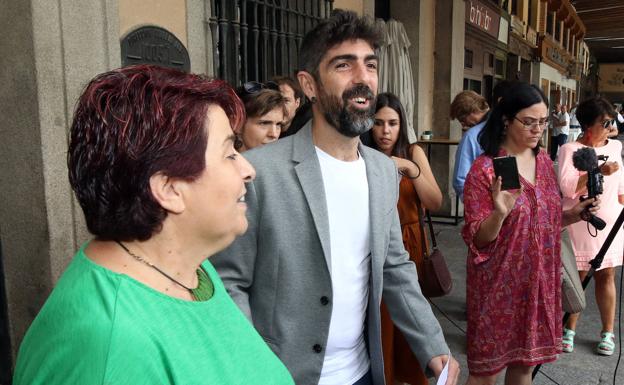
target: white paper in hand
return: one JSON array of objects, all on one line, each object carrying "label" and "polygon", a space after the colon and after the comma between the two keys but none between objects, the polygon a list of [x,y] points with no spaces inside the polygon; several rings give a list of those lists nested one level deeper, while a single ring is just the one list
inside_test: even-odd
[{"label": "white paper in hand", "polygon": [[451,360],[451,356],[449,352],[447,363],[446,361],[446,363],[436,383],[436,385],[445,385],[448,377],[449,365],[449,364]]}]

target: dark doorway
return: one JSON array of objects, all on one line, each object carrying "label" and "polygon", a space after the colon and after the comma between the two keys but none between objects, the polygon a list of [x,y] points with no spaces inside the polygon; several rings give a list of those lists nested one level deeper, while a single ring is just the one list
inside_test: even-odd
[{"label": "dark doorway", "polygon": [[494,82],[494,77],[489,75],[485,75],[484,78],[483,89],[483,93],[482,95],[486,100],[491,107],[492,105],[492,98]]},{"label": "dark doorway", "polygon": [[375,1],[375,18],[380,18],[386,21],[390,19],[390,1],[388,0],[379,0]]}]

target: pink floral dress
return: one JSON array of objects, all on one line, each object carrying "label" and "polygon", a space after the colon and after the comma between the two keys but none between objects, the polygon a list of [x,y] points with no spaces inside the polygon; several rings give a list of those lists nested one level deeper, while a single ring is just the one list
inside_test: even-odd
[{"label": "pink floral dress", "polygon": [[486,376],[495,374],[510,364],[531,366],[556,360],[561,350],[561,338],[562,334],[560,238],[562,205],[560,193],[552,162],[542,149],[536,158],[536,177],[535,186],[520,176],[523,190],[511,212],[505,220],[497,238],[486,247],[477,248],[472,240],[481,224],[494,210],[490,189],[494,174],[491,157],[483,155],[475,160],[467,177],[464,190],[465,222],[462,235],[469,248],[467,267],[467,315],[468,319],[467,342],[468,367],[471,375]]}]

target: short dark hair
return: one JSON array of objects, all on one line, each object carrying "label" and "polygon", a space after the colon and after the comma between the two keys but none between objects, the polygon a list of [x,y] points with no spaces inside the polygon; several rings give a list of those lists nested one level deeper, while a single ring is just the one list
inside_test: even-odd
[{"label": "short dark hair", "polygon": [[284,113],[286,113],[286,100],[279,91],[267,88],[260,89],[259,91],[250,94],[240,87],[237,91],[237,93],[244,105],[247,118],[262,116],[277,108],[281,108]]},{"label": "short dark hair", "polygon": [[316,77],[318,74],[318,67],[322,59],[329,49],[345,41],[360,39],[365,40],[374,49],[378,49],[381,39],[381,32],[369,16],[360,17],[354,12],[340,9],[336,9],[332,11],[330,18],[322,21],[313,29],[304,36],[300,49],[299,62],[299,70],[308,72]]},{"label": "short dark hair", "polygon": [[608,100],[602,97],[595,97],[583,101],[577,106],[576,113],[576,117],[581,127],[581,130],[584,131],[595,123],[600,118],[605,115],[615,118],[617,114]]},{"label": "short dark hair", "polygon": [[[400,99],[395,95],[391,93],[382,93],[377,95],[375,112],[377,113],[379,110],[385,107],[389,107],[397,113],[399,117],[399,131],[397,141],[393,147],[391,155],[407,159],[409,158],[409,150],[410,144],[407,132],[408,127],[407,126],[406,115]],[[375,149],[379,150],[377,145],[372,136],[372,130],[368,130],[369,140],[369,146]]]},{"label": "short dark hair", "polygon": [[287,76],[279,76],[272,78],[272,81],[278,84],[279,86],[286,85],[290,87],[293,90],[295,98],[300,100],[301,103],[303,103],[304,96],[305,96],[298,82]]},{"label": "short dark hair", "polygon": [[206,113],[209,106],[214,105],[223,108],[233,128],[238,128],[244,120],[243,106],[231,87],[226,82],[157,66],[142,65],[122,68],[97,75],[85,88],[77,103],[69,136],[68,163],[70,184],[83,210],[89,231],[99,239],[125,241],[146,240],[161,230],[167,211],[153,198],[149,182],[152,175],[160,172],[170,177],[191,181],[199,177],[205,167],[205,155],[208,133],[205,128]]},{"label": "short dark hair", "polygon": [[[518,82],[513,84],[504,94],[492,111],[484,128],[478,136],[478,140],[485,154],[493,157],[497,155],[505,136],[505,121],[513,119],[519,111],[538,103],[543,103],[548,107],[548,101],[544,93],[537,86],[522,82]],[[539,153],[539,143],[533,150],[535,154]]]}]

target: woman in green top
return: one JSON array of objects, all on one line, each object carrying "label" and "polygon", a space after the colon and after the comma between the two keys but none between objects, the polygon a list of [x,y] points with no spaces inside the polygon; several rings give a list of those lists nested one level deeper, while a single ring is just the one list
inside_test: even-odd
[{"label": "woman in green top", "polygon": [[83,210],[88,228],[95,238],[79,250],[25,336],[18,355],[14,384],[293,384],[291,376],[232,301],[207,258],[227,246],[246,229],[245,183],[255,178],[254,168],[234,150],[234,131],[245,119],[242,104],[225,82],[153,66],[125,67],[99,75],[88,85],[79,100],[71,128],[68,161],[70,183]]}]

